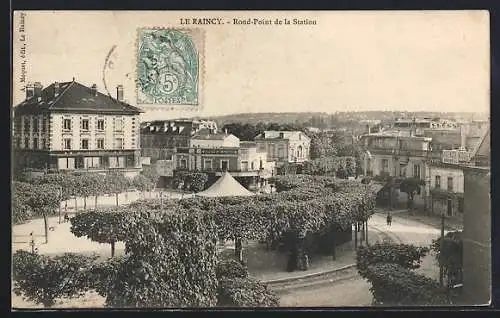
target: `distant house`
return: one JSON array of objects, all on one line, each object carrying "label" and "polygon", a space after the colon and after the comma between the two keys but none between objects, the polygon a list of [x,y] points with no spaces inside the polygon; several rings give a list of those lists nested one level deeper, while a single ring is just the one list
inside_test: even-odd
[{"label": "distant house", "polygon": [[241,183],[248,186],[256,186],[265,182],[263,181],[273,175],[274,165],[267,160],[267,153],[259,150],[255,142],[240,142],[239,138],[226,132],[220,133],[212,133],[203,130],[191,137],[188,147],[177,147],[175,150],[174,160],[175,170],[198,171],[208,173],[210,180],[222,175],[228,171],[232,176],[238,178]]},{"label": "distant house", "polygon": [[173,120],[161,120],[145,122],[141,124],[141,149],[143,157],[149,157],[152,164],[159,160],[172,160],[176,147],[189,147],[191,138],[193,136],[202,130],[210,132],[217,132],[217,127],[216,123],[212,121],[185,119],[177,119]]},{"label": "distant house", "polygon": [[259,150],[267,152],[267,160],[276,162],[277,165],[280,166],[286,163],[301,163],[310,160],[310,139],[307,135],[300,131],[266,131],[254,138]]},{"label": "distant house", "polygon": [[14,107],[14,125],[13,132],[15,163],[15,170],[30,169],[49,171],[103,171],[111,169],[121,170],[128,175],[136,175],[141,169],[141,161],[139,131],[139,116],[142,110],[123,102],[123,86],[118,85],[115,98],[99,92],[95,83],[89,87],[74,81],[68,82],[54,83],[45,88],[39,83],[26,86],[26,100]]}]

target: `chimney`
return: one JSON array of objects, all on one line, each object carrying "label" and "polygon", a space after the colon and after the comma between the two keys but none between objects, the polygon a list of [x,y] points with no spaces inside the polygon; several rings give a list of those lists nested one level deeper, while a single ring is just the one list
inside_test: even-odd
[{"label": "chimney", "polygon": [[60,93],[60,86],[58,82],[55,82],[54,85],[54,97],[57,97]]},{"label": "chimney", "polygon": [[34,96],[40,100],[41,98],[43,86],[42,85],[40,82],[35,82],[34,85]]},{"label": "chimney", "polygon": [[26,98],[27,100],[33,97],[34,95],[34,85],[30,83],[29,82],[26,86]]},{"label": "chimney", "polygon": [[467,127],[465,123],[461,125],[460,126],[460,148],[461,150],[465,150],[466,149],[467,131]]},{"label": "chimney", "polygon": [[117,86],[117,95],[116,99],[121,102],[123,102],[124,98],[123,85],[121,85],[121,84]]},{"label": "chimney", "polygon": [[91,87],[91,93],[93,96],[97,96],[97,85],[95,84],[94,83]]}]

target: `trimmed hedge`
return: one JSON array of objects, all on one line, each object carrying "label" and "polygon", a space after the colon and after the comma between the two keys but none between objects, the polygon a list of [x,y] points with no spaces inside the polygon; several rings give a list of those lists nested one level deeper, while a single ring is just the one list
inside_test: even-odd
[{"label": "trimmed hedge", "polygon": [[218,279],[227,278],[227,279],[238,278],[248,278],[248,270],[247,266],[234,259],[228,259],[226,260],[219,260],[217,264],[216,271],[216,275]]},{"label": "trimmed hedge", "polygon": [[280,305],[277,297],[272,291],[268,289],[266,285],[254,279],[248,278],[234,277],[236,278],[224,278],[219,281],[217,296],[217,306],[230,307],[276,307]]},{"label": "trimmed hedge", "polygon": [[365,278],[373,284],[370,290],[373,295],[375,305],[445,305],[449,303],[447,297],[446,290],[442,289],[436,281],[423,275],[417,274],[410,270],[396,264],[385,263],[381,263],[369,266],[365,272]]}]

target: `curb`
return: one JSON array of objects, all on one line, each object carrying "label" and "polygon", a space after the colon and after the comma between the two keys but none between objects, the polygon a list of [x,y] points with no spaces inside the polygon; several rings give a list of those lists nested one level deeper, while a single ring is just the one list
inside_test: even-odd
[{"label": "curb", "polygon": [[310,278],[314,278],[319,277],[325,275],[331,274],[355,267],[357,265],[353,264],[349,264],[351,265],[346,265],[342,267],[324,271],[320,272],[312,273],[296,277],[290,278],[285,278],[272,280],[262,281],[263,283],[268,284],[277,284],[290,283],[301,280]]},{"label": "curb", "polygon": [[[296,282],[305,279],[315,278],[332,274],[346,270],[350,269],[356,266],[354,262],[353,264],[345,265],[341,267],[337,268],[314,273],[311,273],[300,276],[288,278],[274,279],[264,281],[264,280],[261,281],[262,283],[271,285],[274,284],[283,284]],[[380,229],[372,227],[377,233],[380,237],[380,233],[387,234]]]}]

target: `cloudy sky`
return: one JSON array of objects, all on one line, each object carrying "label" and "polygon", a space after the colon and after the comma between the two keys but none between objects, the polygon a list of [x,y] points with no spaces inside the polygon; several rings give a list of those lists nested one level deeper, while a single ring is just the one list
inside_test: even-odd
[{"label": "cloudy sky", "polygon": [[[21,17],[18,13],[14,18],[14,105],[23,100],[24,94],[20,80],[22,70],[21,63],[26,60],[26,79],[48,85],[55,81],[70,81],[74,77],[83,84],[90,85],[94,83],[104,92],[103,71],[106,57],[112,47],[116,46],[112,56],[114,67],[106,72],[104,77],[112,93],[117,84],[125,85],[125,97],[131,104],[136,105],[135,79],[136,75],[137,29],[143,27],[181,27],[179,18],[218,17],[229,23],[223,25],[197,26],[205,31],[201,49],[203,81],[200,112],[148,111],[146,117],[169,118],[181,115],[210,115],[249,112],[282,112],[305,111],[333,112],[351,110],[466,111],[489,112],[489,15],[485,11],[423,12],[235,12],[61,12],[27,12],[24,18],[25,32],[18,32]],[[233,18],[257,18],[261,19],[292,18],[315,20],[316,25],[232,25]],[[19,37],[25,34],[26,58],[21,57]]]}]

